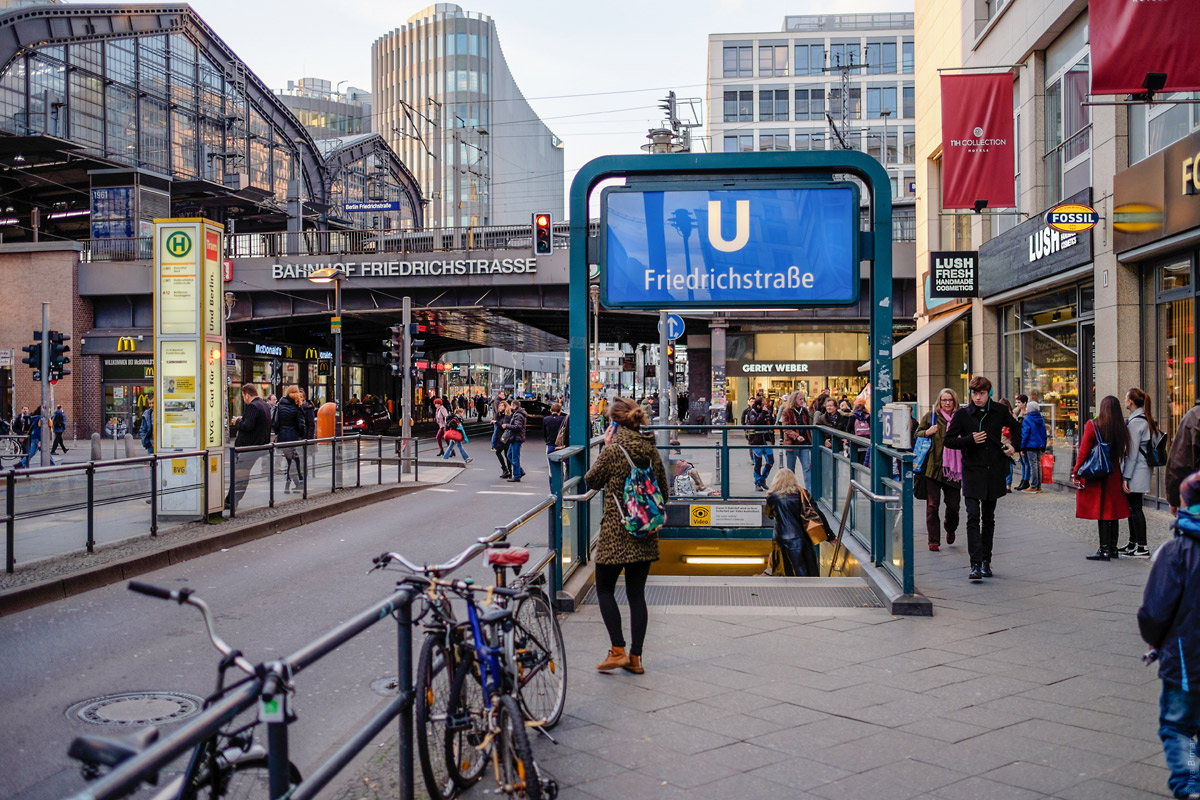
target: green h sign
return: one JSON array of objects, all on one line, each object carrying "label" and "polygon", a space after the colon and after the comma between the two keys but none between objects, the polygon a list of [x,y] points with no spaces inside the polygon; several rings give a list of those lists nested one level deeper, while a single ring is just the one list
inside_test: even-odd
[{"label": "green h sign", "polygon": [[192,248],[192,241],[190,236],[184,231],[176,231],[167,238],[166,245],[167,250],[174,256],[181,258],[189,254]]}]

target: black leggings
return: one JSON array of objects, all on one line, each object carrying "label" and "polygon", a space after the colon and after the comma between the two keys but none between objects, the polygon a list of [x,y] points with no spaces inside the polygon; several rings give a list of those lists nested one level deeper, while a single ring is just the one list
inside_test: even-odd
[{"label": "black leggings", "polygon": [[595,572],[596,590],[602,616],[613,647],[626,647],[623,635],[621,614],[615,597],[615,586],[623,569],[625,573],[627,601],[630,610],[632,645],[629,651],[631,655],[641,656],[647,627],[648,614],[645,596],[645,586],[652,562],[639,562],[627,564],[597,564]]},{"label": "black leggings", "polygon": [[1143,502],[1144,493],[1131,493],[1127,495],[1130,510],[1129,525],[1129,543],[1144,547],[1146,546],[1147,526],[1146,520],[1144,515]]}]

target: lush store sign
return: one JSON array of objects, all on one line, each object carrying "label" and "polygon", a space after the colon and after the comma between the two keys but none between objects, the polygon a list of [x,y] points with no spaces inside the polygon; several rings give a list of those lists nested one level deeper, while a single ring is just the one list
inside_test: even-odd
[{"label": "lush store sign", "polygon": [[976,251],[950,251],[948,252],[932,252],[930,266],[931,279],[928,297],[940,299],[978,296],[979,257]]},{"label": "lush store sign", "polygon": [[677,189],[647,190],[621,187],[605,189],[602,201],[600,279],[602,304],[611,308],[687,308],[757,306],[824,306],[853,304],[858,299],[858,191],[853,184],[833,183],[769,189]]}]

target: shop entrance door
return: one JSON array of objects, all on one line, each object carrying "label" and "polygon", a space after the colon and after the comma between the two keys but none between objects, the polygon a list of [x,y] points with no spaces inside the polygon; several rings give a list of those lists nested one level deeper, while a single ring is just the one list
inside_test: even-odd
[{"label": "shop entrance door", "polygon": [[1079,348],[1079,434],[1082,435],[1082,428],[1085,421],[1092,418],[1097,410],[1095,362],[1095,330],[1093,322],[1083,322],[1080,327]]}]

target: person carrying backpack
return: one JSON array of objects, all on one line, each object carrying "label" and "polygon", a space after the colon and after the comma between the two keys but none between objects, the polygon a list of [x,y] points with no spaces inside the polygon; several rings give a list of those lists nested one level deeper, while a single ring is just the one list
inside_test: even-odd
[{"label": "person carrying backpack", "polygon": [[[594,556],[596,590],[602,616],[610,638],[611,647],[605,659],[597,667],[601,672],[621,668],[636,674],[643,674],[642,655],[648,620],[645,589],[651,563],[659,559],[658,532],[655,522],[661,527],[663,509],[652,508],[659,500],[665,504],[667,493],[667,475],[652,435],[640,431],[649,422],[645,411],[629,398],[613,399],[608,408],[609,424],[604,433],[605,447],[584,478],[588,489],[605,489],[602,518]],[[623,571],[625,575],[627,601],[631,619],[631,643],[627,654],[620,611],[615,598],[616,582]],[[637,482],[646,493],[630,499],[630,482]]]},{"label": "person carrying backpack", "polygon": [[148,404],[142,415],[140,428],[141,438],[141,443],[148,454],[154,454],[153,438],[154,420],[154,412],[153,395],[148,395]]},{"label": "person carrying backpack", "polygon": [[1200,792],[1200,774],[1197,769],[1196,737],[1200,727],[1200,691],[1193,684],[1200,672],[1200,473],[1194,473],[1183,480],[1178,490],[1180,505],[1174,527],[1174,538],[1162,545],[1155,554],[1137,619],[1141,637],[1154,649],[1144,658],[1149,664],[1157,657],[1161,683],[1159,734],[1169,772],[1168,787],[1175,798],[1196,797]]},{"label": "person carrying backpack", "polygon": [[1150,558],[1150,553],[1147,546],[1147,525],[1143,508],[1143,497],[1150,489],[1152,463],[1147,460],[1147,454],[1154,445],[1154,435],[1159,433],[1151,408],[1150,397],[1137,387],[1129,389],[1125,397],[1125,406],[1131,413],[1126,422],[1129,434],[1129,450],[1122,468],[1123,487],[1129,506],[1129,539],[1127,545],[1118,551],[1123,556],[1138,558]]}]

